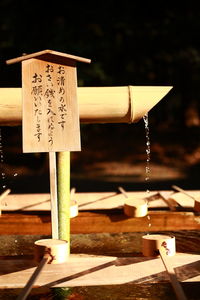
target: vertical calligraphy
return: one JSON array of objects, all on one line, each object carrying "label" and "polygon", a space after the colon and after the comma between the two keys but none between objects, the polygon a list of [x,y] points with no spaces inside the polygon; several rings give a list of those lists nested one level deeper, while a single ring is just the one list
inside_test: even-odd
[{"label": "vertical calligraphy", "polygon": [[[76,104],[74,96],[75,94],[74,90],[75,88],[72,74],[74,74],[74,70],[70,67],[51,62],[41,61],[34,61],[26,65],[26,75],[23,77],[30,83],[25,85],[23,116],[23,124],[26,124],[23,136],[26,138],[25,143],[25,152],[34,149],[35,152],[55,151],[55,149],[79,149],[80,142],[80,138],[75,138],[73,133],[77,130],[79,133],[79,127]],[[77,143],[77,148],[72,146]]]},{"label": "vertical calligraphy", "polygon": [[40,74],[34,73],[34,74],[32,77],[32,83],[31,81],[32,86],[31,91],[31,95],[33,95],[33,111],[35,120],[34,129],[34,136],[37,140],[38,144],[41,140],[42,132],[41,124],[42,116],[42,95],[43,91],[42,84],[42,74]]},{"label": "vertical calligraphy", "polygon": [[45,72],[47,81],[46,88],[44,95],[45,101],[46,99],[47,107],[46,113],[47,115],[48,134],[48,142],[50,146],[52,146],[54,142],[54,138],[55,120],[56,112],[55,112],[53,104],[55,100],[55,92],[54,85],[52,79],[53,74],[54,70],[54,66],[48,64],[47,63]]},{"label": "vertical calligraphy", "polygon": [[64,87],[66,86],[65,81],[66,79],[64,75],[65,75],[65,71],[64,66],[58,66],[57,75],[58,94],[59,95],[58,104],[58,108],[59,118],[58,123],[61,127],[63,131],[65,126],[66,121],[67,111],[67,107],[65,99],[65,94],[66,92]]}]

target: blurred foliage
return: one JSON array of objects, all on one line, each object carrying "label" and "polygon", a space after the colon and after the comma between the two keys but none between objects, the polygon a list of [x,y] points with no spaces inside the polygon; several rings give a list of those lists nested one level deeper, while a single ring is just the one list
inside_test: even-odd
[{"label": "blurred foliage", "polygon": [[104,86],[137,85],[173,85],[174,87],[167,101],[161,102],[155,110],[153,115],[159,124],[188,126],[200,126],[199,110],[200,50],[200,10],[195,6],[193,0],[185,4],[167,1],[125,1],[118,2],[113,0],[101,1],[55,1],[1,0],[0,5],[0,87],[21,86],[20,64],[5,66],[5,60],[22,55],[22,53],[30,53],[46,49],[51,49],[85,57],[93,59],[91,65],[85,64],[78,64],[78,78],[79,86]]}]

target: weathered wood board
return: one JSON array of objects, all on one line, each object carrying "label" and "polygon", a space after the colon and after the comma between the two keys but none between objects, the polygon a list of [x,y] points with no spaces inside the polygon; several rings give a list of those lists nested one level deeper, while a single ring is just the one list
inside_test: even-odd
[{"label": "weathered wood board", "polygon": [[[125,258],[109,257],[102,256],[70,255],[69,261],[67,263],[55,265],[47,265],[42,273],[36,281],[35,286],[58,287],[88,286],[101,285],[122,284],[129,283],[158,282],[169,281],[165,271],[164,266],[160,258],[129,257]],[[35,269],[34,263],[29,260],[16,260],[0,260],[0,288],[20,288],[24,286]],[[179,253],[170,258],[171,263],[175,269],[177,279],[183,282],[198,282],[200,279],[200,255],[194,255]]]},{"label": "weathered wood board", "polygon": [[[114,210],[116,211],[104,212],[80,212],[78,216],[71,219],[71,233],[100,233],[105,232],[109,233],[128,232],[149,232],[181,230],[200,230],[200,216],[192,212],[187,212],[155,211],[149,213],[150,222],[147,216],[139,218],[130,218],[126,216],[122,212]],[[0,234],[18,234],[51,235],[51,221],[50,214],[21,213],[17,214],[16,213],[8,214],[3,213],[0,219]]]},{"label": "weathered wood board", "polygon": [[80,151],[80,138],[79,117],[77,99],[77,83],[75,61],[67,66],[33,58],[22,62],[22,82],[23,104],[23,152],[39,152],[62,151]]}]

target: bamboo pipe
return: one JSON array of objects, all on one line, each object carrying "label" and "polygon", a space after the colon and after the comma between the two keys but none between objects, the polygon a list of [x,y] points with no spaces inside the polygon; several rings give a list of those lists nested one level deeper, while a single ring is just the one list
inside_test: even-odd
[{"label": "bamboo pipe", "polygon": [[70,152],[66,151],[64,152],[58,152],[57,155],[57,183],[58,205],[58,231],[59,239],[67,241],[69,249],[68,250],[70,254]]},{"label": "bamboo pipe", "polygon": [[[149,111],[173,88],[169,86],[122,86],[120,87],[79,87],[77,91],[79,107],[80,119],[82,123],[131,123],[136,122],[144,116]],[[22,119],[22,95],[21,88],[0,88],[0,125],[11,126],[21,125]]]}]

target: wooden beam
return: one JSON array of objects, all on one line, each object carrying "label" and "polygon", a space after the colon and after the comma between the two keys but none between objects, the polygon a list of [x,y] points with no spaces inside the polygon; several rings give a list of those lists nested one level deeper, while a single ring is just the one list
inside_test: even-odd
[{"label": "wooden beam", "polygon": [[[152,282],[156,283],[161,282],[168,282],[168,278],[163,264],[160,258],[132,257],[123,258],[100,256],[74,255],[70,255],[69,261],[63,264],[51,265],[46,265],[35,284],[38,287],[71,287],[75,286],[110,285],[132,283]],[[33,273],[36,267],[31,260],[7,260],[0,260],[0,288],[20,288],[24,287],[31,274]],[[175,269],[178,280],[185,282],[198,282],[200,279],[199,265],[200,255],[194,255],[179,253],[170,258],[170,263]]]},{"label": "wooden beam", "polygon": [[71,233],[85,233],[116,232],[134,232],[132,231],[143,232],[169,230],[169,231],[178,230],[195,230],[200,229],[200,218],[191,212],[163,212],[159,211],[153,212],[148,212],[151,220],[151,226],[149,229],[149,221],[147,217],[137,218],[129,218],[125,216],[122,212],[114,212],[108,213],[89,213],[85,212],[79,213],[79,216],[71,220]]},{"label": "wooden beam", "polygon": [[[150,211],[149,214],[151,221],[151,226],[149,229],[149,221],[147,217],[137,218],[129,218],[124,215],[122,211],[118,210],[118,211],[89,212],[79,212],[78,216],[71,219],[71,233],[100,233],[105,232],[109,233],[130,232],[149,232],[183,230],[200,230],[200,217],[195,215],[193,212],[174,212]],[[50,214],[13,214],[7,214],[3,213],[0,219],[0,235],[9,234],[20,234],[51,235],[51,221]]]}]

